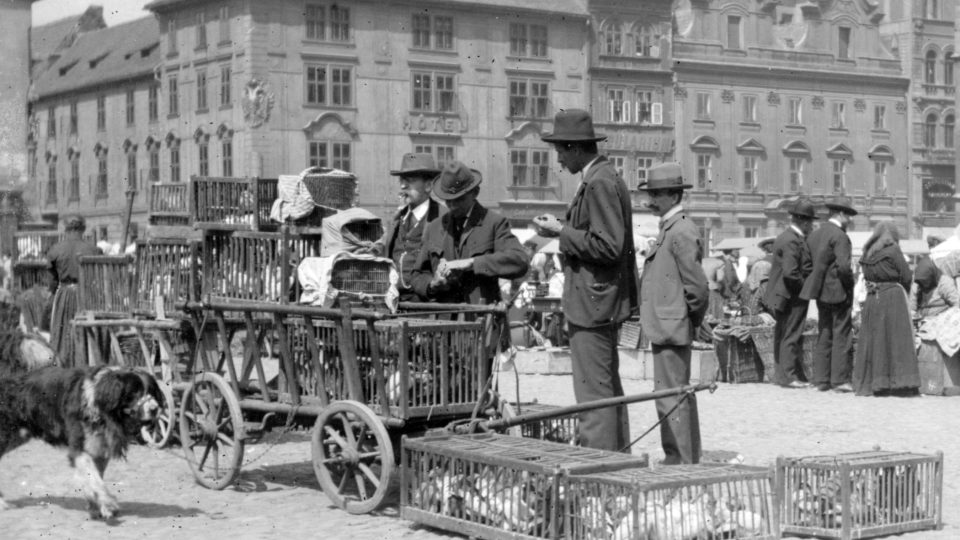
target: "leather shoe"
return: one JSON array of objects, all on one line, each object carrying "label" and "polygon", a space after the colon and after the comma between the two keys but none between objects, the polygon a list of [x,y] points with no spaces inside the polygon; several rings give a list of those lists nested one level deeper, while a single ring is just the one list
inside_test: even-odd
[{"label": "leather shoe", "polygon": [[843,383],[843,384],[833,387],[833,392],[846,393],[853,392],[852,386],[848,383]]},{"label": "leather shoe", "polygon": [[818,391],[825,392],[831,389],[829,384],[820,384],[822,385],[817,385],[817,387]]},{"label": "leather shoe", "polygon": [[787,388],[797,389],[808,388],[811,384],[795,380],[783,386]]}]

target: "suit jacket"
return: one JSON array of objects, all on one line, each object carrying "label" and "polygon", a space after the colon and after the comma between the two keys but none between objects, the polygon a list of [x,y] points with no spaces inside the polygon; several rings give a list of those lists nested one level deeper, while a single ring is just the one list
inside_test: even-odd
[{"label": "suit jacket", "polygon": [[777,237],[773,245],[773,255],[767,288],[763,298],[763,304],[773,312],[781,312],[791,305],[806,302],[800,299],[800,294],[806,279],[812,271],[812,260],[809,249],[803,237],[790,227]]},{"label": "suit jacket", "polygon": [[647,255],[640,283],[641,306],[640,313],[643,331],[652,344],[683,346],[690,345],[708,307],[709,292],[707,278],[701,263],[703,245],[695,224],[681,211],[663,223],[656,241]]},{"label": "suit jacket", "polygon": [[814,300],[828,304],[839,304],[852,300],[855,281],[852,268],[851,257],[852,251],[851,242],[845,231],[832,222],[827,221],[809,235],[806,241],[813,260],[812,271],[805,281],[800,297],[805,300]]},{"label": "suit jacket", "polygon": [[[423,219],[409,232],[407,249],[394,261],[400,274],[402,284],[410,285],[413,270],[420,252],[424,233],[428,224],[447,212],[447,208],[431,198],[428,203],[428,209]],[[374,249],[379,256],[393,259],[393,254],[398,242],[402,225],[403,219],[410,209],[407,205],[395,213],[388,224],[383,235],[374,245]]]},{"label": "suit jacket", "polygon": [[638,276],[632,230],[632,206],[629,191],[612,164],[601,156],[588,170],[583,183],[568,208],[566,223],[559,236],[559,249],[564,258],[564,287],[562,302],[563,314],[573,324],[589,328],[621,322],[638,311]]},{"label": "suit jacket", "polygon": [[[498,278],[513,279],[524,275],[529,269],[529,257],[517,238],[512,233],[508,222],[504,217],[476,203],[464,226],[459,243],[454,243],[454,218],[449,212],[428,224],[423,239],[423,244],[411,276],[412,289],[420,296],[445,303],[468,303],[482,305],[491,304],[501,300]],[[473,269],[450,277],[446,290],[431,291],[429,285],[441,259],[452,260],[474,257]]]}]

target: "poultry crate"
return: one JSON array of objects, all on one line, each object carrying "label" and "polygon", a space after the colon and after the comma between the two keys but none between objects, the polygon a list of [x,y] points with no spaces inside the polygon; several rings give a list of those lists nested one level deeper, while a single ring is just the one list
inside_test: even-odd
[{"label": "poultry crate", "polygon": [[563,479],[565,538],[576,540],[629,540],[634,539],[681,540],[697,538],[762,539],[779,538],[773,485],[774,469],[731,464],[698,464],[663,467],[655,469],[633,469],[585,475],[575,474]]},{"label": "poultry crate", "polygon": [[320,168],[303,176],[303,181],[314,201],[317,205],[339,210],[345,210],[354,206],[357,199],[357,180],[356,176],[348,172],[335,169]]},{"label": "poultry crate", "polygon": [[192,195],[189,200],[194,227],[200,229],[225,230],[273,230],[279,226],[270,220],[270,209],[278,194],[277,179],[255,178],[235,178],[191,176]]},{"label": "poultry crate", "polygon": [[[546,419],[541,421],[522,424],[508,429],[510,435],[573,445],[577,445],[579,440],[579,421],[577,415]],[[503,418],[512,418],[523,414],[545,412],[557,410],[560,406],[540,403],[504,403],[502,412]]]},{"label": "poultry crate", "polygon": [[135,285],[136,313],[157,317],[180,312],[179,306],[197,299],[198,294],[195,289],[199,286],[199,270],[197,266],[199,255],[199,247],[197,243],[182,239],[152,239],[146,240],[137,240]]},{"label": "poultry crate", "polygon": [[875,450],[862,452],[795,458],[778,458],[777,463],[777,487],[783,533],[843,539],[872,537],[940,527],[942,519],[943,454],[932,455]]},{"label": "poultry crate", "polygon": [[490,433],[467,435],[444,434],[418,438],[404,437],[402,443],[401,487],[401,515],[404,519],[455,532],[488,539],[514,539],[523,538],[546,539],[566,538],[562,517],[564,505],[561,485],[564,475],[647,467],[647,457]]}]

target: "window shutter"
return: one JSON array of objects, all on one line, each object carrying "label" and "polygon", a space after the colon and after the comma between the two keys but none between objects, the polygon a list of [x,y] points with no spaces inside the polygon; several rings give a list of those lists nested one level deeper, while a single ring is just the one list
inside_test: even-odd
[{"label": "window shutter", "polygon": [[640,124],[640,102],[638,102],[640,101],[634,102],[634,117],[633,122],[636,124]]},{"label": "window shutter", "polygon": [[623,101],[622,104],[623,110],[622,108],[622,113],[621,118],[618,120],[623,123],[629,123],[631,116],[631,102],[627,101]]},{"label": "window shutter", "polygon": [[657,102],[651,104],[651,124],[656,125],[662,125],[663,121],[662,107],[662,103]]},{"label": "window shutter", "polygon": [[617,120],[614,116],[614,101],[612,100],[608,100],[608,110],[609,108],[608,117],[611,122],[615,122]]}]

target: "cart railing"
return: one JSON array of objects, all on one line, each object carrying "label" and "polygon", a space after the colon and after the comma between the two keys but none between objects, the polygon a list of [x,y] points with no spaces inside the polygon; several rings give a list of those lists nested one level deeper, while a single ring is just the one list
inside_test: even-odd
[{"label": "cart railing", "polygon": [[13,277],[13,286],[16,291],[24,291],[33,287],[39,285],[45,288],[49,286],[50,279],[49,264],[44,260],[27,260],[29,261],[16,262],[12,265]]},{"label": "cart railing", "polygon": [[56,230],[32,230],[28,231],[18,231],[13,234],[15,247],[14,262],[38,261],[43,260],[47,252],[61,237],[61,233]]},{"label": "cart railing", "polygon": [[130,315],[133,305],[132,285],[134,268],[132,257],[125,255],[117,256],[91,255],[79,257],[79,310],[98,316],[121,317]]},{"label": "cart railing", "polygon": [[136,267],[133,292],[136,314],[155,317],[179,312],[178,306],[197,299],[199,288],[199,246],[197,242],[180,239],[152,239],[138,240],[135,263]]}]

